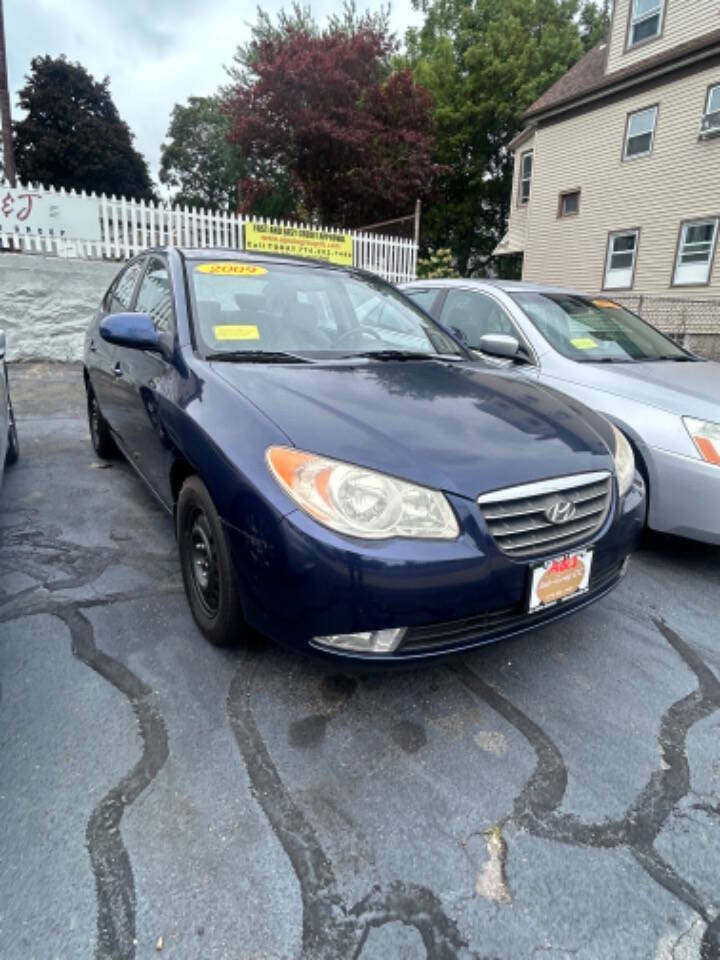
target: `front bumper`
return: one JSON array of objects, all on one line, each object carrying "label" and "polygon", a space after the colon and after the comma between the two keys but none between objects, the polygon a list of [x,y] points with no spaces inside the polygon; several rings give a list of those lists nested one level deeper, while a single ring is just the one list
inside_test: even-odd
[{"label": "front bumper", "polygon": [[651,529],[709,543],[720,544],[720,467],[702,460],[652,448],[649,452],[650,486],[650,497],[648,523]]},{"label": "front bumper", "polygon": [[[625,559],[633,551],[644,523],[645,491],[640,477],[619,505],[615,499],[605,522],[589,543],[595,548],[590,590],[576,599],[531,615],[524,612],[531,567],[543,557],[524,562],[502,554],[486,530],[477,504],[464,498],[450,497],[463,533],[456,541],[351,541],[326,530],[301,511],[295,510],[279,523],[277,540],[263,551],[263,563],[247,565],[246,538],[232,528],[227,528],[233,555],[241,579],[246,618],[253,628],[285,645],[347,660],[394,662],[439,656],[505,638],[574,612],[606,594],[622,577]],[[313,644],[313,637],[390,628],[409,628],[398,649],[392,654],[369,654],[327,649]]]}]

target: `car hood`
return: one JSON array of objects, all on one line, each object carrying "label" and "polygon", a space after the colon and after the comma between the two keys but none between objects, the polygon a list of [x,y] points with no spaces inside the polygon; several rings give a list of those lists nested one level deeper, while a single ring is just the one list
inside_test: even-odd
[{"label": "car hood", "polygon": [[672,413],[716,420],[720,419],[720,364],[712,361],[690,362],[659,361],[653,362],[636,362],[628,364],[580,364],[572,361],[552,373],[563,379],[660,408]]},{"label": "car hood", "polygon": [[472,498],[485,491],[556,476],[612,468],[612,461],[602,435],[607,429],[603,420],[589,411],[582,417],[572,409],[573,401],[508,374],[483,369],[474,364],[431,362],[369,362],[361,364],[254,365],[225,363],[213,364],[216,372],[270,418],[298,448],[372,468],[422,484]]}]

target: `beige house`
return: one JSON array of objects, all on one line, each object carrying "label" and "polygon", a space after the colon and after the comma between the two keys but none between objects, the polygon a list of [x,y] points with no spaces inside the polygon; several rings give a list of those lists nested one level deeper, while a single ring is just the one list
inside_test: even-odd
[{"label": "beige house", "polygon": [[609,38],[593,49],[533,104],[526,115],[527,127],[509,146],[514,156],[513,199],[508,231],[495,253],[523,255],[523,280],[573,286],[623,299],[703,300],[720,297],[720,257],[716,256],[720,216],[720,0],[616,0]]}]

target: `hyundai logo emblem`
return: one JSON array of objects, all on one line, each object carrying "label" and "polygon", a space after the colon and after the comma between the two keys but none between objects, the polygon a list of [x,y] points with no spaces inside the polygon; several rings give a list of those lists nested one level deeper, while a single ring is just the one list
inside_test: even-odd
[{"label": "hyundai logo emblem", "polygon": [[545,511],[545,517],[552,523],[558,525],[564,524],[569,522],[575,517],[576,511],[576,507],[574,503],[565,499],[556,499]]}]

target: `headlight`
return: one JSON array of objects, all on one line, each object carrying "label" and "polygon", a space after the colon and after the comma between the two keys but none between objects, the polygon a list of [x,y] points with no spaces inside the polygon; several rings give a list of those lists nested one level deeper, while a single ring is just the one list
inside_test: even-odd
[{"label": "headlight", "polygon": [[611,424],[615,440],[614,459],[620,497],[624,496],[633,484],[635,470],[635,461],[633,451],[630,444],[623,433]]},{"label": "headlight", "polygon": [[454,539],[460,534],[454,512],[444,495],[438,491],[415,485],[365,468],[285,447],[269,447],[266,456],[269,469],[281,487],[301,508],[325,526],[346,535],[366,539],[385,539],[395,537]]},{"label": "headlight", "polygon": [[720,424],[684,417],[683,421],[701,456],[705,461],[720,466]]}]

